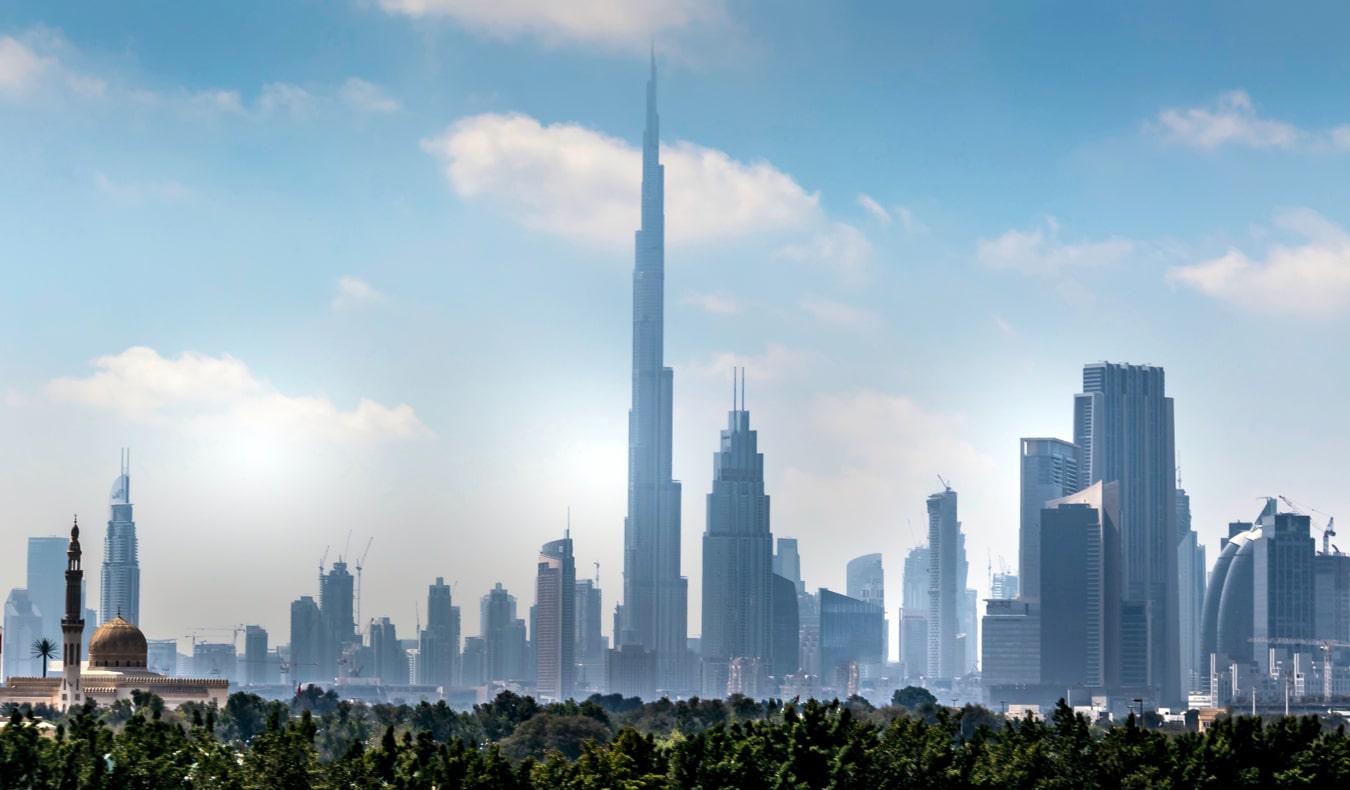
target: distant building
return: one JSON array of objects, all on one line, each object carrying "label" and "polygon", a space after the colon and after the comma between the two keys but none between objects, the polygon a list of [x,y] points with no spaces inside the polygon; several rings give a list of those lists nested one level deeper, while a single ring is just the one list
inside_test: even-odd
[{"label": "distant building", "polygon": [[361,644],[354,615],[354,578],[348,570],[348,565],[341,558],[321,577],[319,606],[323,621],[323,636],[317,657],[320,675],[327,678],[337,678],[340,657],[352,648]]},{"label": "distant building", "polygon": [[900,623],[899,630],[901,671],[905,678],[919,678],[927,675],[928,638],[929,572],[930,557],[928,547],[924,545],[911,549],[905,557],[902,582],[902,606],[899,616]]},{"label": "distant building", "polygon": [[[27,591],[29,599],[36,608],[42,620],[40,630],[41,635],[59,642],[61,630],[61,621],[64,611],[66,552],[68,538],[57,537],[29,537],[27,548]],[[84,605],[82,589],[81,594],[81,609]]]},{"label": "distant building", "polygon": [[982,683],[987,690],[1007,686],[1016,687],[1037,686],[1041,681],[1041,635],[1039,614],[1028,601],[1005,599],[988,599],[983,623]]},{"label": "distant building", "polygon": [[327,634],[320,608],[312,596],[303,596],[291,603],[290,628],[290,651],[288,683],[302,684],[315,683],[331,684],[336,677],[335,660],[332,669],[320,666],[320,660]]},{"label": "distant building", "polygon": [[251,685],[261,685],[267,683],[270,660],[268,633],[262,626],[250,625],[245,628],[245,649],[243,681]]},{"label": "distant building", "polygon": [[152,639],[147,641],[147,668],[152,672],[163,676],[174,677],[179,675],[177,643],[177,639]]},{"label": "distant building", "polygon": [[1314,557],[1314,599],[1316,603],[1314,615],[1314,635],[1315,639],[1350,643],[1350,556],[1336,552],[1319,554]]},{"label": "distant building", "polygon": [[604,691],[607,673],[606,666],[608,647],[607,640],[602,634],[602,592],[595,579],[578,580],[575,589],[575,658],[578,672],[575,681],[579,697]]},{"label": "distant building", "polygon": [[658,115],[656,69],[653,60],[646,98],[646,123],[643,136],[640,227],[636,234],[632,313],[632,398],[629,412],[627,514],[624,527],[623,599],[615,641],[621,645],[639,645],[657,655],[657,675],[662,688],[683,690],[691,684],[690,661],[687,647],[688,581],[681,574],[681,484],[672,478],[673,369],[664,365],[664,254],[665,248],[664,169],[660,161],[660,124]]},{"label": "distant building", "polygon": [[965,562],[960,524],[957,517],[957,493],[947,486],[944,491],[930,496],[927,501],[929,524],[928,636],[927,677],[936,680],[948,680],[964,675],[965,657],[958,654],[958,637],[966,587]]},{"label": "distant building", "polygon": [[486,672],[485,681],[508,681],[521,682],[533,679],[533,667],[528,667],[529,655],[525,621],[516,617],[517,605],[516,598],[508,593],[498,582],[495,588],[481,598],[480,619],[485,650]]},{"label": "distant building", "polygon": [[1180,639],[1181,661],[1180,667],[1183,690],[1187,692],[1202,692],[1208,689],[1208,661],[1201,658],[1200,639],[1207,565],[1205,549],[1191,525],[1190,501],[1185,491],[1178,487],[1176,494],[1177,528],[1179,537],[1177,545],[1179,635]]},{"label": "distant building", "polygon": [[488,682],[487,671],[486,648],[485,640],[481,637],[471,637],[464,637],[463,649],[461,660],[461,671],[460,686],[482,686]]},{"label": "distant building", "polygon": [[[874,553],[855,558],[846,565],[846,589],[848,596],[871,603],[885,611],[885,577],[881,553]],[[887,660],[889,622],[884,617],[881,625],[883,649],[881,664]]]},{"label": "distant building", "polygon": [[[43,637],[43,618],[24,588],[11,589],[5,603],[3,629],[3,677],[29,677],[41,675],[42,660],[32,658],[30,647],[35,641]],[[60,644],[59,637],[49,637],[54,641]]]},{"label": "distant building", "polygon": [[1173,400],[1165,394],[1165,374],[1162,367],[1101,362],[1083,366],[1083,391],[1074,399],[1074,442],[1080,449],[1080,484],[1118,481],[1120,502],[1121,601],[1146,603],[1148,688],[1156,690],[1159,703],[1170,705],[1184,702],[1181,687],[1177,552]]},{"label": "distant building", "polygon": [[1075,493],[1083,487],[1080,483],[1079,448],[1072,443],[1052,438],[1024,438],[1020,440],[1021,454],[1019,556],[1020,594],[1022,599],[1034,603],[1040,600],[1040,513],[1046,502]]},{"label": "distant building", "polygon": [[820,607],[820,622],[819,629],[821,665],[819,674],[823,682],[839,691],[844,689],[836,681],[841,672],[856,673],[859,666],[880,664],[884,649],[884,611],[880,606],[821,588],[817,594]]},{"label": "distant building", "polygon": [[378,678],[383,685],[398,686],[410,685],[407,655],[397,635],[395,624],[387,617],[380,617],[371,621],[369,628],[369,644],[374,664],[368,676]]},{"label": "distant building", "polygon": [[1109,690],[1117,687],[1120,676],[1121,636],[1119,570],[1119,534],[1116,526],[1119,503],[1117,483],[1097,483],[1080,493],[1048,502],[1041,512],[1041,619],[1040,662],[1043,684]]},{"label": "distant building", "polygon": [[791,580],[796,586],[798,593],[805,592],[804,582],[801,575],[800,562],[797,539],[793,538],[779,537],[776,541],[776,549],[773,562],[773,572]]},{"label": "distant building", "polygon": [[231,682],[237,682],[239,678],[236,647],[232,644],[205,642],[196,642],[193,646],[193,674],[198,677],[207,678],[216,678]]},{"label": "distant building", "polygon": [[1009,600],[1019,598],[1020,588],[1020,580],[1019,575],[1004,571],[992,574],[990,598],[1000,600]]},{"label": "distant building", "polygon": [[536,628],[533,634],[536,658],[536,693],[542,700],[563,701],[573,698],[575,686],[576,662],[575,656],[576,644],[576,574],[570,530],[565,538],[544,544],[538,558],[536,582]]},{"label": "distant building", "polygon": [[428,587],[427,622],[419,637],[417,669],[417,681],[418,685],[443,687],[458,685],[460,626],[460,609],[452,604],[452,591],[442,577],[437,577],[434,584]]},{"label": "distant building", "polygon": [[644,650],[640,645],[622,645],[610,651],[608,687],[611,694],[619,694],[625,697],[638,697],[646,701],[655,700],[657,679],[657,658],[655,652]]},{"label": "distant building", "polygon": [[773,540],[770,528],[770,500],[764,489],[763,456],[757,449],[757,431],[750,429],[749,412],[734,402],[727,428],[721,431],[719,449],[714,455],[712,491],[707,495],[707,526],[703,539],[703,570],[701,654],[704,665],[717,665],[704,673],[703,695],[718,699],[726,694],[725,667],[735,658],[758,659],[767,664],[772,652],[772,578]]},{"label": "distant building", "polygon": [[771,664],[768,669],[773,676],[780,679],[798,671],[800,657],[800,621],[798,611],[798,586],[792,579],[775,573],[772,580]]},{"label": "distant building", "polygon": [[138,558],[138,542],[130,495],[129,468],[129,451],[123,450],[121,464],[121,473],[113,485],[110,497],[111,514],[104,543],[104,554],[101,572],[101,622],[108,622],[119,616],[134,625],[139,624],[140,572]]}]

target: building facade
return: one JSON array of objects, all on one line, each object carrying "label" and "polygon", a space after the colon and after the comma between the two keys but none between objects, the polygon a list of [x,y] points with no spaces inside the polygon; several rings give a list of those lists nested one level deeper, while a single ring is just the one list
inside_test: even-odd
[{"label": "building facade", "polygon": [[927,620],[928,625],[927,678],[945,680],[958,677],[964,673],[965,658],[959,649],[960,614],[965,596],[966,580],[961,571],[964,564],[960,526],[957,516],[957,493],[948,486],[944,491],[931,495],[927,501],[929,524],[928,542],[929,560]]},{"label": "building facade", "polygon": [[687,643],[687,581],[681,574],[681,486],[672,476],[673,370],[664,365],[664,170],[659,159],[659,124],[655,59],[647,87],[647,106],[642,157],[641,226],[636,234],[633,288],[632,405],[629,415],[628,502],[624,534],[624,591],[617,644],[637,645],[656,654],[657,677],[664,688],[683,688],[690,682]]},{"label": "building facade", "polygon": [[1146,687],[1155,689],[1161,703],[1181,703],[1179,612],[1177,553],[1173,400],[1165,395],[1165,374],[1161,367],[1100,362],[1084,366],[1082,391],[1074,400],[1074,444],[1080,448],[1080,483],[1118,482],[1120,487],[1121,600],[1145,605],[1148,626]]},{"label": "building facade", "polygon": [[121,464],[121,473],[112,486],[110,497],[110,514],[104,544],[104,554],[100,577],[101,591],[100,620],[105,623],[119,616],[134,625],[139,623],[140,578],[137,535],[130,495],[129,464],[129,451],[123,450]]},{"label": "building facade", "polygon": [[725,667],[734,658],[760,659],[767,666],[772,656],[773,538],[770,529],[770,499],[765,492],[762,455],[757,448],[757,431],[751,429],[749,415],[742,402],[729,413],[728,427],[721,432],[719,449],[714,456],[712,489],[707,498],[707,528],[703,537],[702,622],[701,651],[705,667],[703,695],[718,698],[726,694]]},{"label": "building facade", "polygon": [[536,692],[543,700],[562,701],[573,698],[576,669],[576,575],[572,541],[569,536],[544,544],[539,555],[536,580],[535,628],[532,633],[536,663]]},{"label": "building facade", "polygon": [[1022,599],[1034,603],[1040,599],[1040,513],[1046,502],[1075,493],[1081,488],[1079,478],[1079,449],[1074,444],[1053,438],[1021,438],[1019,561],[1020,595]]},{"label": "building facade", "polygon": [[460,627],[460,609],[453,605],[451,587],[445,583],[443,577],[438,577],[428,589],[427,624],[419,635],[417,684],[425,686],[445,687],[458,685]]}]

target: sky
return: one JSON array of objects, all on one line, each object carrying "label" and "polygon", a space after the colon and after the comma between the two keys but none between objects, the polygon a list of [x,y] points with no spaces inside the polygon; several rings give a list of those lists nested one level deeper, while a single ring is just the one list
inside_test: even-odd
[{"label": "sky", "polygon": [[899,608],[903,555],[926,538],[925,500],[945,477],[959,493],[974,588],[987,591],[989,568],[1017,570],[1018,437],[1071,437],[1071,409],[1084,363],[1102,360],[1163,365],[1175,404],[1178,460],[1200,538],[1214,558],[1227,521],[1253,518],[1264,495],[1284,495],[1322,518],[1350,512],[1345,470],[1350,374],[1350,63],[1341,40],[1350,12],[1342,3],[826,3],[695,0],[392,0],[82,3],[0,2],[0,542],[0,592],[23,586],[25,538],[65,532],[79,514],[92,593],[120,447],[130,447],[142,575],[141,626],[153,639],[254,622],[288,642],[290,601],[316,592],[320,559],[365,557],[362,618],[388,616],[410,637],[435,576],[454,584],[465,636],[478,633],[478,598],[499,580],[528,608],[539,546],[571,525],[580,577],[598,576],[609,612],[620,594],[631,342],[631,281],[648,58],[655,42],[667,187],[666,361],[675,369],[675,474],[683,483],[683,570],[690,580],[690,635],[699,634],[700,549],[715,448],[731,407],[732,368],[747,367],[747,406],[764,455],[774,535],[799,538],[806,585],[843,590],[846,561],[878,550],[885,556],[888,610]]}]

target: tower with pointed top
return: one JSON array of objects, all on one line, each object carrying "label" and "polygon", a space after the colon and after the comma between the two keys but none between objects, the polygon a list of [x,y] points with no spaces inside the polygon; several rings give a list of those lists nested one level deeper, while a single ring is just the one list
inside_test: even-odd
[{"label": "tower with pointed top", "polygon": [[63,668],[60,695],[60,708],[64,711],[83,704],[83,692],[81,686],[81,650],[84,626],[82,592],[83,577],[77,518],[72,526],[70,542],[67,552],[65,615],[61,623],[63,638]]},{"label": "tower with pointed top", "polygon": [[742,385],[738,404],[734,390],[733,405],[714,460],[712,489],[707,498],[707,525],[703,540],[702,625],[703,695],[718,699],[726,694],[729,667],[737,659],[758,660],[765,669],[771,662],[773,557],[769,496],[764,492],[763,455],[757,448],[757,432],[751,428]]},{"label": "tower with pointed top", "polygon": [[624,534],[624,594],[619,619],[618,645],[636,646],[656,654],[658,687],[678,689],[688,683],[687,638],[687,583],[680,570],[681,483],[672,479],[672,423],[673,371],[663,362],[664,305],[664,171],[659,159],[659,125],[655,58],[653,54],[647,92],[646,123],[643,140],[640,230],[636,231],[633,283],[632,376],[632,406],[629,414],[628,503]]},{"label": "tower with pointed top", "polygon": [[139,594],[140,582],[136,528],[130,496],[129,465],[129,450],[124,450],[121,459],[121,473],[113,485],[110,497],[110,519],[107,526],[100,583],[100,621],[107,622],[119,616],[134,625],[139,625]]}]

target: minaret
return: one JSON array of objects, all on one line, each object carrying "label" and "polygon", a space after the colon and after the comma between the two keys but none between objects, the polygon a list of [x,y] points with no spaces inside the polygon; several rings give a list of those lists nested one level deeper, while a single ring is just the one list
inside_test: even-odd
[{"label": "minaret", "polygon": [[664,171],[659,159],[659,119],[656,108],[657,86],[654,53],[647,88],[646,126],[643,139],[640,229],[636,232],[633,295],[632,406],[629,415],[629,485],[624,550],[624,594],[617,645],[637,645],[657,654],[657,686],[670,689],[686,684],[687,582],[680,574],[680,484],[672,479],[672,423],[673,371],[663,363],[664,305]]},{"label": "minaret", "polygon": [[63,643],[63,668],[60,699],[60,709],[65,712],[84,703],[81,682],[81,649],[84,626],[82,603],[82,584],[81,553],[77,518],[71,530],[71,537],[67,553],[68,561],[66,572],[66,612],[62,621]]}]

